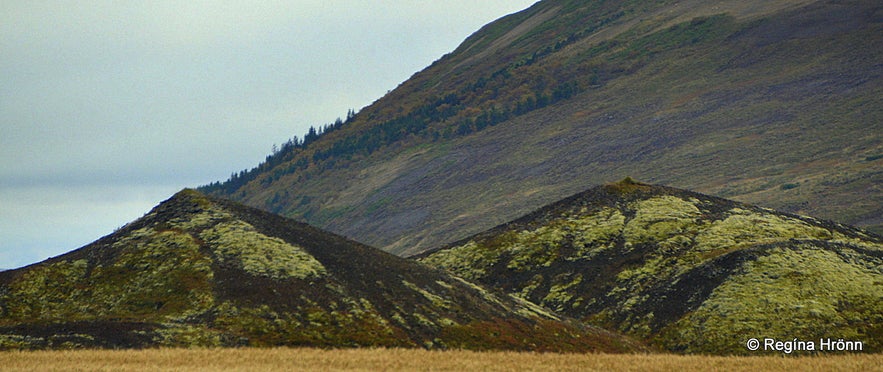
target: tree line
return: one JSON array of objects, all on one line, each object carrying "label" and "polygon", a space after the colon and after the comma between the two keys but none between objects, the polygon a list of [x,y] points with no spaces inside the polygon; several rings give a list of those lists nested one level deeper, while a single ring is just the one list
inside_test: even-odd
[{"label": "tree line", "polygon": [[[201,191],[209,193],[218,193],[231,194],[246,184],[256,179],[258,175],[295,158],[296,155],[318,140],[324,135],[338,130],[355,119],[356,111],[351,109],[347,111],[346,119],[337,118],[334,122],[316,127],[312,125],[301,139],[296,135],[284,142],[281,146],[274,144],[269,155],[256,167],[231,173],[230,177],[222,183],[218,181],[199,187]],[[307,164],[298,162],[299,167]]]},{"label": "tree line", "polygon": [[[596,68],[587,75],[579,76],[563,73],[548,82],[548,74],[541,72],[542,68],[532,69],[540,60],[589,34],[601,25],[594,25],[588,29],[579,31],[559,40],[552,45],[532,53],[466,85],[455,92],[450,92],[428,99],[406,114],[365,127],[359,132],[337,137],[335,141],[317,146],[311,146],[326,135],[339,130],[355,120],[357,113],[352,109],[347,112],[346,119],[338,119],[333,123],[310,128],[303,138],[293,137],[279,146],[274,145],[271,152],[262,163],[251,169],[233,173],[226,182],[214,182],[199,189],[208,192],[219,192],[228,195],[265,173],[261,183],[268,184],[282,177],[316,166],[326,169],[332,168],[340,161],[348,161],[358,156],[367,156],[390,144],[412,137],[425,141],[434,141],[472,134],[516,117],[570,98],[589,87],[599,85],[599,76]],[[529,94],[516,95],[512,92],[525,88]],[[486,100],[496,102],[490,107],[480,107]],[[618,14],[602,21],[602,25],[622,15]]]}]

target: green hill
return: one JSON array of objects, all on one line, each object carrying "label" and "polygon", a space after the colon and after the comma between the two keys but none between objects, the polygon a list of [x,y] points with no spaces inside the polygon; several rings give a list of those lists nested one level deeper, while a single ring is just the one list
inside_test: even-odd
[{"label": "green hill", "polygon": [[206,197],[192,190],[184,190],[132,223],[91,244],[61,256],[23,268],[0,272],[0,349],[28,349],[98,347],[111,348],[222,346],[404,347],[619,352],[643,349],[639,344],[601,329],[578,325],[523,300],[498,295],[444,273],[285,218],[223,200]]},{"label": "green hill", "polygon": [[201,190],[307,222],[397,254],[414,253],[469,236],[593,185],[603,184],[630,175],[649,181],[801,214],[812,215],[883,232],[883,140],[883,97],[880,62],[883,56],[883,10],[879,1],[583,1],[547,0],[481,28],[458,47],[369,106],[343,120],[288,143],[256,168],[238,173],[228,181],[205,186]]},{"label": "green hill", "polygon": [[745,346],[749,338],[814,341],[819,348],[819,339],[862,341],[864,351],[883,351],[883,238],[835,223],[789,214],[677,189],[643,184],[630,181],[596,187],[459,242],[415,256],[421,262],[444,269],[468,280],[494,287],[578,319],[640,338],[675,353],[752,354]]}]

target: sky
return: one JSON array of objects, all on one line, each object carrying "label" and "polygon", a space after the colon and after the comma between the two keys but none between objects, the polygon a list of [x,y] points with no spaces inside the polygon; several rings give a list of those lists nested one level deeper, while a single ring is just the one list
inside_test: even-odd
[{"label": "sky", "polygon": [[466,37],[491,21],[529,7],[537,0],[305,0],[283,1],[6,1],[0,2],[0,269],[16,268],[79,248],[138,218],[181,189],[225,180],[231,173],[256,166],[270,153],[273,145],[304,134],[309,127],[330,123],[351,109],[358,111],[459,45]]}]

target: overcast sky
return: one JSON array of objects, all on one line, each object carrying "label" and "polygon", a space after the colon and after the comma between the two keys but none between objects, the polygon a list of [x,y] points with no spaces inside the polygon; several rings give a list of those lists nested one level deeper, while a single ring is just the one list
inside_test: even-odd
[{"label": "overcast sky", "polygon": [[19,267],[76,249],[139,217],[180,189],[226,179],[232,172],[258,165],[274,145],[345,115],[348,109],[360,110],[455,47],[479,27],[503,16],[529,7],[535,0],[301,0],[293,1],[0,1],[0,269]]}]

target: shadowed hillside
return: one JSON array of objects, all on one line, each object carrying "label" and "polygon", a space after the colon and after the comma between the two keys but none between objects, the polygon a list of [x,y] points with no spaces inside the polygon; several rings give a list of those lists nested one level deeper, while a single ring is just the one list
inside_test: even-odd
[{"label": "shadowed hillside", "polygon": [[83,347],[129,348],[161,346],[291,346],[350,347],[359,346],[580,351],[626,351],[640,348],[636,344],[604,330],[576,325],[523,300],[495,295],[477,286],[422,265],[259,210],[184,190],[118,231],[78,250],[20,269],[0,272],[0,349],[74,348]]},{"label": "shadowed hillside", "polygon": [[594,188],[543,208],[524,217],[440,249],[416,256],[421,262],[448,270],[463,278],[500,289],[575,318],[630,334],[674,352],[725,354],[752,354],[744,345],[749,338],[817,340],[827,338],[863,341],[865,351],[883,351],[883,238],[828,221],[787,214],[682,190],[627,181]]},{"label": "shadowed hillside", "polygon": [[290,143],[259,166],[202,190],[307,222],[398,254],[413,253],[467,237],[595,184],[603,184],[629,174],[645,180],[869,228],[880,233],[883,198],[883,97],[880,62],[883,58],[883,5],[878,1],[619,1],[547,0],[481,28],[458,47],[369,106],[322,131]]}]

